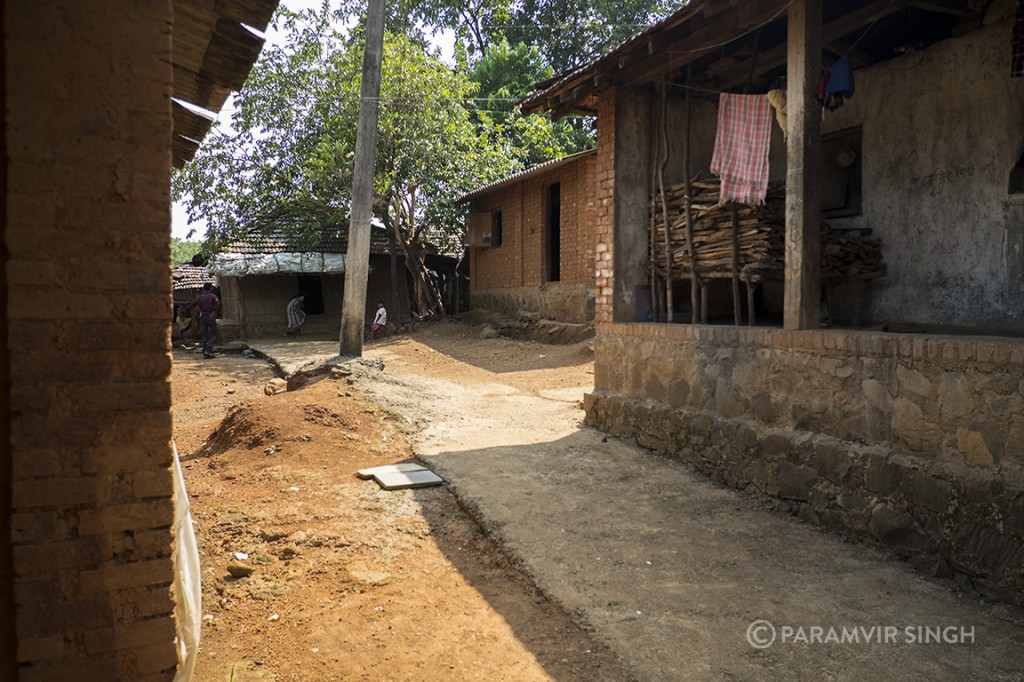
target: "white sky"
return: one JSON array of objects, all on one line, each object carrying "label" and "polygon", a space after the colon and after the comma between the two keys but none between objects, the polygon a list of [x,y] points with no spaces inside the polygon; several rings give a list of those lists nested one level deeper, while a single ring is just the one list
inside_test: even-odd
[{"label": "white sky", "polygon": [[[175,201],[172,205],[172,236],[179,239],[188,239],[192,241],[199,241],[205,236],[206,228],[205,222],[189,223],[187,213],[184,205]],[[454,34],[447,30],[431,38],[432,43],[441,48],[443,57],[449,61],[453,61],[454,47]],[[291,10],[296,12],[308,9],[318,9],[321,5],[322,0],[282,0],[281,4]],[[218,120],[222,126],[229,124],[233,110],[232,106],[233,95],[227,101],[218,116]],[[266,32],[266,45],[276,45],[284,39],[284,33],[277,31],[271,25]],[[195,233],[191,237],[187,236],[189,231],[194,229]]]}]

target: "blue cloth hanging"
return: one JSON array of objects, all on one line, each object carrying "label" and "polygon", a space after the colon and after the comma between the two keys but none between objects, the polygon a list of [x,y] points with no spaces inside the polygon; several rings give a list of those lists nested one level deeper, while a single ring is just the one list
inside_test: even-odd
[{"label": "blue cloth hanging", "polygon": [[847,99],[853,96],[855,88],[852,65],[849,53],[844,53],[831,67],[826,85],[826,93],[830,95],[837,94]]}]

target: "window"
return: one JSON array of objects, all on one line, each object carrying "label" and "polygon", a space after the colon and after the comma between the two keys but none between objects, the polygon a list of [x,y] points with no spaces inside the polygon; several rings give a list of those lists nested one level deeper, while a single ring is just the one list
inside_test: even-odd
[{"label": "window", "polygon": [[502,214],[501,210],[495,210],[491,212],[491,239],[490,244],[492,248],[499,247],[502,245]]},{"label": "window", "polygon": [[822,162],[821,167],[821,208],[823,217],[843,217],[860,215],[862,211],[862,137],[860,127],[823,135],[821,143]]},{"label": "window", "polygon": [[560,221],[560,183],[555,183],[547,187],[546,218],[546,280],[550,282],[560,282],[560,232],[561,228]]}]

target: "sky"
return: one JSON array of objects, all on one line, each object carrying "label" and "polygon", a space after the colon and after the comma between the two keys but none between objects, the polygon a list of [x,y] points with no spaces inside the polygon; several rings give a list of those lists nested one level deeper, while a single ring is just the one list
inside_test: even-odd
[{"label": "sky", "polygon": [[[206,230],[205,222],[189,223],[186,209],[184,205],[175,201],[172,205],[172,237],[180,239],[188,239],[192,241],[200,241],[204,237]],[[453,59],[454,34],[446,31],[435,36],[430,40],[441,49],[443,56],[449,59]],[[296,12],[308,9],[317,9],[321,6],[322,0],[282,0],[281,5]],[[232,106],[233,96],[227,100],[217,119],[222,126],[229,124],[233,110]],[[266,45],[278,45],[284,38],[283,32],[275,31],[271,25],[266,32]],[[189,238],[188,233],[193,230],[194,234]]]}]

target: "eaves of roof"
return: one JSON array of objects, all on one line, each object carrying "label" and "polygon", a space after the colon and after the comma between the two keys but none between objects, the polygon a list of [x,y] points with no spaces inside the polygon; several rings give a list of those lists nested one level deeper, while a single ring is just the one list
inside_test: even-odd
[{"label": "eaves of roof", "polygon": [[499,189],[523,180],[577,161],[582,158],[591,155],[596,155],[597,149],[593,149],[569,155],[542,163],[472,191],[460,197],[460,203],[469,201],[489,192]]}]

